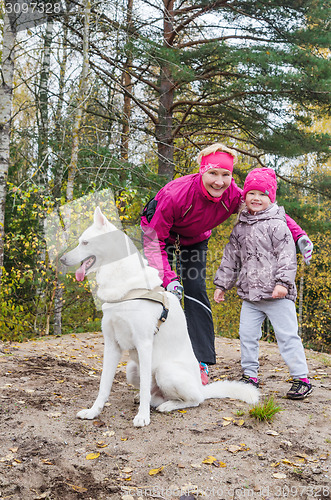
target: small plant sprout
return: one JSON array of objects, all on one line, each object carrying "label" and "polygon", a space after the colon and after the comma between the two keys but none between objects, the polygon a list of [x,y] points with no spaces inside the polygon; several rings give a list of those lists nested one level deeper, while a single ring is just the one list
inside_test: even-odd
[{"label": "small plant sprout", "polygon": [[254,406],[249,412],[250,416],[255,418],[261,421],[271,421],[278,412],[285,411],[281,407],[276,404],[273,397],[269,397],[264,399],[264,401]]}]

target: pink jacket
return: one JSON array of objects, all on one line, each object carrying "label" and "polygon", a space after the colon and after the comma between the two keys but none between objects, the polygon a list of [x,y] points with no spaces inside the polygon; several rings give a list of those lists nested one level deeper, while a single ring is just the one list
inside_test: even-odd
[{"label": "pink jacket", "polygon": [[[141,221],[141,225],[143,233],[144,251],[149,264],[159,270],[160,277],[163,281],[163,286],[167,287],[168,283],[177,277],[176,273],[171,269],[165,249],[166,242],[174,243],[177,233],[180,238],[180,245],[189,246],[209,238],[212,230],[223,222],[234,213],[237,213],[242,201],[242,190],[238,187],[233,178],[230,185],[219,199],[209,197],[202,184],[201,174],[197,173],[178,178],[168,183],[159,191],[155,197],[157,204],[155,212],[149,223],[143,214]],[[306,234],[290,217],[286,216],[288,226],[295,241],[301,236]]]}]

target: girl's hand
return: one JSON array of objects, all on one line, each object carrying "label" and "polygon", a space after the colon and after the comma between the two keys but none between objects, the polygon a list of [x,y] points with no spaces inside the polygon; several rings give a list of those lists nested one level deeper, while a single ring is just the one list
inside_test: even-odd
[{"label": "girl's hand", "polygon": [[224,296],[226,292],[220,289],[216,289],[214,293],[214,298],[215,302],[220,303],[220,302],[225,300]]},{"label": "girl's hand", "polygon": [[287,288],[281,285],[276,285],[274,289],[272,294],[272,298],[276,299],[279,298],[283,298],[287,295],[288,291]]}]

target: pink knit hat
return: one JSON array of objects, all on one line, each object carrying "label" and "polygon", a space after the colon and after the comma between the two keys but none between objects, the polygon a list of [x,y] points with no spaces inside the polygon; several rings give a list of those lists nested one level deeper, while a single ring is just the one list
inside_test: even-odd
[{"label": "pink knit hat", "polygon": [[243,191],[244,200],[248,192],[252,190],[258,190],[268,195],[272,203],[274,203],[276,199],[277,182],[275,173],[273,169],[269,168],[257,168],[248,173],[245,181]]},{"label": "pink knit hat", "polygon": [[210,169],[218,168],[222,168],[228,170],[232,173],[233,169],[234,157],[228,153],[221,151],[215,151],[217,152],[201,157],[200,170],[201,175],[208,171]]}]

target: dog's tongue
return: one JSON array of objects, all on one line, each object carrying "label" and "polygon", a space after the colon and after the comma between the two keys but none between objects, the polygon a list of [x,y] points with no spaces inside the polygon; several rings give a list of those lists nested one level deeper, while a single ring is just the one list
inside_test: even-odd
[{"label": "dog's tongue", "polygon": [[75,274],[77,282],[78,281],[83,281],[85,276],[85,274],[86,262],[83,262],[81,266],[77,269]]}]

